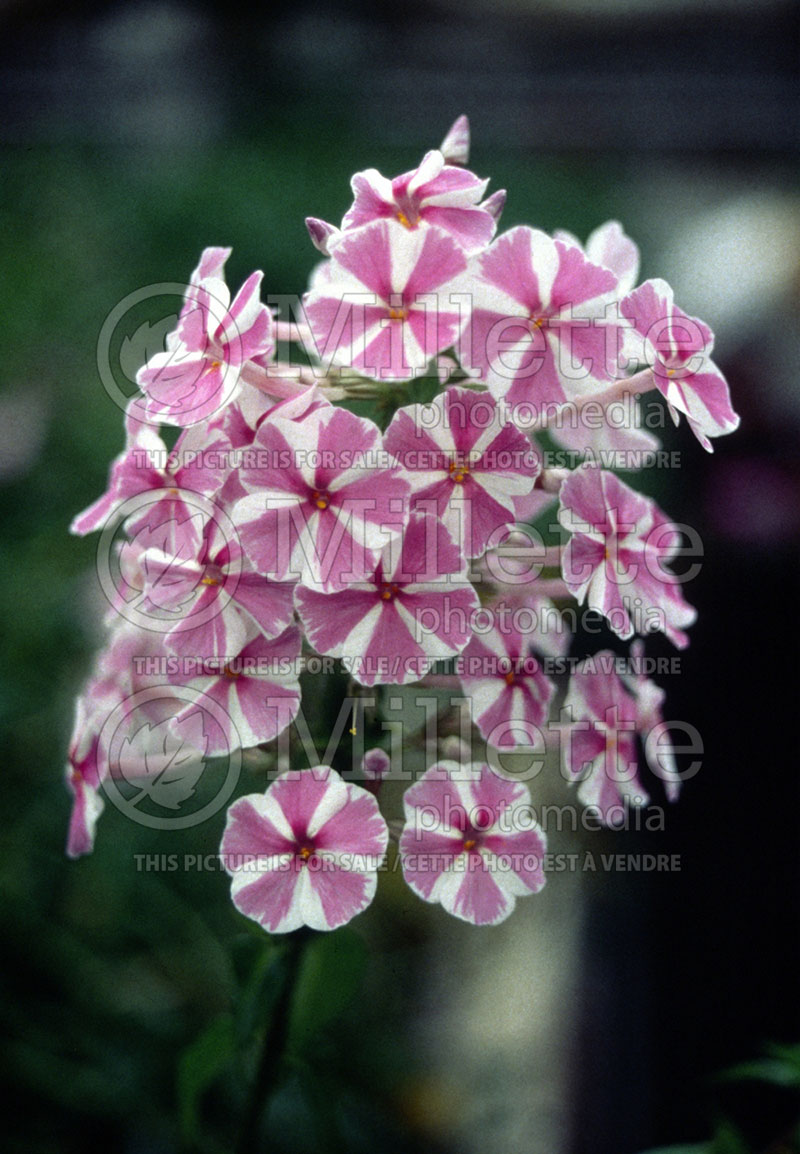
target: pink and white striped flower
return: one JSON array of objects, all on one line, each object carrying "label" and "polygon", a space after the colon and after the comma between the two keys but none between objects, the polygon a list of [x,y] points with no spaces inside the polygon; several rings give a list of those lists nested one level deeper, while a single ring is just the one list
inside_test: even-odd
[{"label": "pink and white striped flower", "polygon": [[482,249],[491,241],[506,195],[495,193],[490,204],[480,203],[489,183],[462,167],[448,164],[441,150],[430,150],[417,168],[391,180],[384,177],[374,168],[355,174],[351,182],[355,200],[341,223],[344,230],[352,229],[379,219],[393,219],[409,231],[428,225],[434,225],[449,233],[468,254]]},{"label": "pink and white striped flower", "polygon": [[369,377],[384,380],[406,380],[425,372],[431,359],[455,343],[462,327],[460,301],[450,299],[450,283],[467,269],[464,252],[450,235],[436,226],[410,231],[394,220],[379,220],[330,239],[328,246],[332,258],[325,277],[305,295],[305,311],[321,363],[347,366]]},{"label": "pink and white striped flower", "polygon": [[115,678],[95,676],[76,700],[75,717],[65,773],[67,786],[72,794],[73,800],[68,830],[66,852],[69,857],[75,858],[91,852],[94,845],[96,823],[104,808],[104,804],[100,789],[107,772],[107,763],[99,749],[99,736],[104,723],[122,697],[122,683]]},{"label": "pink and white striped flower", "polygon": [[680,792],[682,779],[679,775],[669,725],[663,718],[663,707],[666,697],[665,691],[641,671],[644,655],[644,643],[638,639],[631,646],[633,672],[621,674],[623,683],[636,700],[637,718],[637,732],[642,740],[645,758],[651,771],[663,781],[667,799],[672,802],[677,800]]},{"label": "pink and white striped flower", "polygon": [[617,374],[619,329],[606,309],[616,298],[617,279],[614,273],[589,261],[578,247],[553,239],[541,231],[521,226],[508,231],[471,260],[467,276],[460,279],[451,291],[472,293],[472,311],[457,347],[462,367],[484,380],[495,397],[505,397],[510,404],[539,407],[562,403],[599,389]]},{"label": "pink and white striped flower", "polygon": [[559,522],[572,534],[562,556],[562,578],[578,602],[602,613],[615,633],[626,640],[636,632],[663,631],[677,647],[684,648],[689,644],[685,629],[696,620],[696,612],[685,600],[681,591],[682,578],[666,567],[681,549],[682,535],[653,501],[632,490],[613,474],[587,462],[571,474],[561,486]]},{"label": "pink and white striped flower", "polygon": [[232,900],[239,911],[271,933],[287,933],[305,925],[316,930],[332,930],[351,920],[371,903],[377,887],[377,872],[388,846],[388,829],[373,795],[355,784],[345,783],[332,768],[321,766],[306,770],[292,770],[277,779],[265,793],[243,796],[230,807],[220,849],[221,862],[232,878]]},{"label": "pink and white striped flower", "polygon": [[486,764],[463,765],[445,760],[429,768],[421,778],[407,790],[404,798],[405,824],[399,846],[404,879],[424,901],[440,903],[447,912],[476,925],[498,924],[511,914],[518,897],[538,892],[545,885],[543,863],[547,839],[535,820],[529,791],[523,783],[503,778]]},{"label": "pink and white striped flower", "polygon": [[248,495],[236,503],[231,511],[244,548],[258,572],[280,581],[299,580],[302,584],[332,592],[371,575],[384,546],[402,530],[407,514],[408,484],[400,476],[395,461],[383,448],[380,431],[374,423],[332,405],[310,410],[301,420],[270,418],[261,424],[254,440],[257,464],[240,469],[238,478]]},{"label": "pink and white striped flower", "polygon": [[191,519],[172,530],[169,522],[152,531],[144,529],[124,548],[137,565],[135,578],[126,556],[127,581],[137,580],[143,607],[156,610],[160,621],[168,621],[166,644],[174,653],[215,657],[237,653],[257,632],[271,638],[283,633],[293,619],[292,586],[287,583],[273,582],[256,572],[245,555],[234,533],[225,533],[218,519],[209,521],[197,531]]},{"label": "pink and white striped flower", "polygon": [[633,334],[628,334],[627,341],[636,341],[635,350],[640,360],[651,367],[656,386],[666,399],[676,425],[679,413],[684,413],[694,434],[707,451],[713,451],[709,438],[731,433],[738,427],[740,418],[732,408],[727,381],[711,358],[714,341],[713,333],[702,321],[688,316],[675,306],[671,287],[664,280],[654,279],[644,283],[621,302],[621,313],[633,323]]},{"label": "pink and white striped flower", "polygon": [[[69,749],[65,776],[73,801],[67,840],[67,856],[76,857],[92,852],[96,823],[104,808],[102,788],[108,778],[123,778],[130,784],[159,774],[163,769],[164,732],[183,705],[167,685],[160,685],[161,678],[140,672],[152,658],[157,666],[168,655],[158,634],[141,630],[124,623],[115,626],[88,682],[76,703],[75,721]],[[185,751],[196,746],[196,726],[191,724],[169,732],[173,744],[178,741]],[[160,686],[153,694],[146,692],[150,686]]]},{"label": "pink and white striped flower", "polygon": [[502,629],[498,620],[490,631],[474,635],[455,663],[464,694],[470,700],[473,718],[483,738],[494,748],[534,747],[542,743],[541,726],[546,722],[555,687],[542,670],[541,664],[532,651],[531,639],[514,627],[513,620]]},{"label": "pink and white striped flower", "polygon": [[[639,778],[636,740],[637,711],[635,698],[627,691],[611,665],[616,656],[608,650],[586,660],[572,675],[565,704],[570,726],[563,743],[565,769],[571,780],[580,782],[578,796],[583,804],[596,808],[601,819],[608,825],[620,824],[624,816],[624,804],[643,806],[650,800]],[[603,669],[604,658],[610,665]]]},{"label": "pink and white striped flower", "polygon": [[146,411],[149,419],[179,426],[189,426],[207,419],[234,399],[240,388],[242,368],[250,358],[272,354],[274,350],[273,323],[271,315],[260,299],[261,272],[252,273],[233,300],[223,277],[223,266],[230,250],[213,249],[205,251],[189,288],[176,330],[167,337],[165,352],[153,355],[137,375],[137,382],[147,398]]},{"label": "pink and white striped flower", "polygon": [[111,524],[117,517],[120,509],[137,496],[160,490],[158,500],[142,500],[141,517],[131,512],[126,519],[126,530],[135,533],[145,522],[154,525],[170,520],[181,521],[198,511],[192,494],[210,498],[220,490],[231,467],[231,441],[223,430],[200,424],[183,430],[172,450],[168,451],[156,428],[130,417],[126,422],[127,440],[125,451],[112,462],[107,492],[74,519],[70,528],[73,533],[83,535]]},{"label": "pink and white striped flower", "polygon": [[404,534],[401,549],[395,544],[388,545],[371,577],[336,593],[324,594],[298,585],[294,600],[309,642],[319,653],[340,657],[354,678],[364,685],[409,683],[421,679],[437,660],[452,657],[465,647],[471,634],[470,620],[479,603],[474,589],[466,577],[462,554],[436,517],[414,513]]},{"label": "pink and white striped flower", "polygon": [[434,510],[469,559],[482,555],[490,542],[496,545],[521,515],[522,499],[531,493],[542,465],[528,438],[513,425],[505,421],[492,396],[455,386],[436,397],[430,405],[413,405],[398,410],[385,434],[384,445],[402,466],[402,476],[410,482],[412,507]]},{"label": "pink and white striped flower", "polygon": [[293,624],[277,638],[269,639],[259,635],[246,643],[239,653],[213,658],[202,653],[200,661],[185,659],[177,662],[178,670],[170,675],[171,684],[186,686],[198,694],[198,704],[189,703],[176,715],[175,723],[180,724],[192,716],[206,699],[220,707],[218,731],[209,738],[207,752],[210,756],[225,755],[237,748],[248,748],[271,740],[286,729],[298,713],[300,702],[299,672],[301,648],[301,634]]},{"label": "pink and white striped flower", "polygon": [[[670,735],[661,715],[664,691],[643,675],[619,676],[615,668],[619,658],[610,651],[603,651],[587,659],[572,675],[564,709],[571,719],[562,746],[566,772],[573,781],[580,781],[578,796],[584,805],[596,807],[605,824],[620,824],[624,819],[626,805],[640,806],[648,803],[649,796],[640,779],[637,738],[643,741],[650,769],[664,782],[666,795],[671,802],[677,799],[680,786]],[[643,653],[638,642],[632,649],[634,663]]]}]

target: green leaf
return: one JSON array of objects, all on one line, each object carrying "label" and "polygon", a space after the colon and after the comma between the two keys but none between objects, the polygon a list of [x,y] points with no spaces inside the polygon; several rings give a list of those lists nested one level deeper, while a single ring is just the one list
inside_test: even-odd
[{"label": "green leaf", "polygon": [[709,1147],[709,1154],[752,1154],[751,1148],[738,1129],[727,1118],[722,1118],[717,1123],[713,1139]]},{"label": "green leaf", "polygon": [[755,1081],[792,1089],[800,1089],[800,1045],[785,1046],[774,1044],[766,1047],[767,1057],[741,1063],[720,1073],[715,1080],[723,1082]]},{"label": "green leaf", "polygon": [[203,1094],[225,1069],[235,1052],[235,1035],[233,1018],[229,1013],[216,1018],[183,1053],[180,1059],[178,1071],[178,1096],[182,1136],[188,1142],[197,1141],[199,1133],[199,1103]]},{"label": "green leaf", "polygon": [[289,1030],[288,1050],[294,1055],[301,1055],[318,1032],[331,1023],[342,1014],[361,988],[366,964],[366,948],[361,938],[353,930],[342,929],[328,934],[320,934],[306,945],[293,1001]]}]

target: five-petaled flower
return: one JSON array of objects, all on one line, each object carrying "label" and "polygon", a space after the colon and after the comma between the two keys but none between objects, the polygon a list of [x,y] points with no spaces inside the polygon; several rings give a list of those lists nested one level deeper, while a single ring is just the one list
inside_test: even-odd
[{"label": "five-petaled flower", "polygon": [[466,252],[477,251],[485,247],[493,237],[497,221],[505,201],[505,192],[496,193],[485,202],[480,203],[489,183],[464,168],[447,164],[441,150],[430,150],[416,169],[390,180],[384,177],[374,168],[356,174],[351,180],[355,201],[342,222],[342,229],[351,229],[378,219],[393,219],[410,231],[432,224],[450,233]]},{"label": "five-petaled flower", "polygon": [[490,543],[497,544],[521,516],[522,500],[530,495],[541,469],[539,458],[526,436],[505,419],[492,397],[452,385],[428,406],[416,405],[398,409],[385,435],[385,446],[397,460],[412,489],[411,506],[436,512],[469,559],[482,555]]},{"label": "five-petaled flower", "polygon": [[603,614],[614,631],[625,640],[636,631],[663,631],[679,649],[689,644],[685,629],[696,620],[696,611],[684,599],[681,590],[682,577],[666,568],[681,548],[682,535],[651,500],[629,488],[612,473],[588,462],[572,473],[561,486],[559,521],[572,534],[561,559],[564,581],[576,599]]},{"label": "five-petaled flower", "polygon": [[[601,820],[612,826],[624,821],[625,805],[642,806],[648,802],[649,796],[640,779],[637,739],[644,741],[648,764],[663,781],[668,800],[676,800],[680,788],[669,731],[661,716],[664,691],[644,676],[620,677],[615,670],[616,658],[612,651],[602,651],[581,664],[572,675],[565,703],[568,728],[562,746],[567,778],[579,782],[578,796],[583,803],[596,809]],[[634,645],[633,658],[641,663],[642,649]]]},{"label": "five-petaled flower", "polygon": [[474,635],[456,663],[464,694],[470,701],[475,722],[483,738],[494,748],[535,747],[543,740],[539,728],[545,724],[555,687],[542,670],[541,664],[533,652],[530,636],[522,633],[513,623],[502,629],[500,620],[495,619],[491,630]]},{"label": "five-petaled flower", "polygon": [[424,372],[432,358],[455,343],[464,322],[467,299],[452,296],[450,285],[467,267],[465,252],[449,234],[433,225],[423,230],[410,231],[394,220],[380,220],[342,233],[328,243],[331,260],[326,277],[305,297],[305,310],[320,361],[326,365],[344,365],[382,381],[407,380]]},{"label": "five-petaled flower", "polygon": [[260,300],[260,289],[263,273],[255,272],[249,276],[233,300],[223,277],[223,267],[230,250],[212,249],[205,252],[187,290],[176,330],[167,337],[165,352],[153,354],[137,375],[137,382],[146,396],[146,412],[149,420],[187,427],[207,419],[233,400],[241,387],[241,372],[247,361],[256,356],[269,356],[274,349],[272,316]]},{"label": "five-petaled flower", "polygon": [[338,592],[326,594],[298,585],[294,599],[306,636],[319,653],[340,657],[355,679],[364,685],[409,683],[421,679],[437,660],[455,656],[467,643],[471,634],[470,619],[478,607],[477,594],[465,575],[463,556],[440,521],[430,514],[414,513],[404,534],[401,547],[387,546],[371,576]]},{"label": "five-petaled flower", "polygon": [[272,933],[286,933],[305,925],[317,930],[331,930],[351,920],[371,903],[377,886],[377,870],[387,849],[388,829],[372,793],[346,782],[330,767],[320,766],[311,769],[287,772],[273,783],[265,793],[244,796],[231,806],[221,844],[221,862],[232,877],[232,899],[237,908]]},{"label": "five-petaled flower", "polygon": [[404,798],[405,826],[399,842],[404,879],[417,894],[428,902],[438,902],[451,914],[478,925],[495,924],[505,919],[513,910],[517,897],[538,892],[545,883],[544,868],[545,836],[535,819],[528,789],[522,782],[505,779],[487,764],[462,765],[447,760],[430,767],[416,783],[407,790]]},{"label": "five-petaled flower", "polygon": [[301,421],[276,418],[261,423],[254,441],[256,464],[240,469],[237,480],[249,494],[234,505],[232,512],[245,551],[258,572],[279,581],[291,580],[326,591],[339,590],[371,573],[385,544],[400,533],[407,516],[406,499],[408,488],[391,456],[383,448],[379,428],[372,422],[330,405],[309,411]]},{"label": "five-petaled flower", "polygon": [[633,330],[625,339],[641,361],[651,367],[656,386],[666,399],[676,423],[680,412],[684,413],[694,434],[706,450],[713,451],[709,438],[731,433],[739,426],[739,418],[732,408],[727,380],[711,358],[714,341],[713,333],[703,322],[684,313],[675,305],[671,288],[664,280],[654,279],[646,282],[629,294],[621,303],[621,314],[631,322]]},{"label": "five-petaled flower", "polygon": [[599,389],[612,378],[617,370],[619,330],[613,314],[606,311],[616,298],[617,278],[610,269],[593,264],[576,245],[555,240],[538,230],[522,226],[509,230],[471,260],[467,276],[456,279],[450,293],[469,292],[473,305],[457,347],[464,369],[475,372],[497,398],[505,397],[509,404],[541,407],[559,404]]}]

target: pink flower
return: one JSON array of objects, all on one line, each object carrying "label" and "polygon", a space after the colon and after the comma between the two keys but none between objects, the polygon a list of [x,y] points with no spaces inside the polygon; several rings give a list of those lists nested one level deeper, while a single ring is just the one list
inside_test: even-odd
[{"label": "pink flower", "polygon": [[256,572],[242,550],[229,519],[220,512],[203,526],[197,517],[176,524],[172,522],[141,529],[134,540],[123,547],[123,569],[128,584],[137,589],[140,609],[156,618],[154,622],[139,622],[166,634],[166,644],[174,653],[215,657],[235,654],[258,633],[275,638],[287,628],[293,619],[292,585],[271,581]]},{"label": "pink flower", "polygon": [[656,386],[666,399],[676,423],[680,412],[684,413],[694,434],[706,450],[713,451],[709,438],[732,433],[739,426],[739,417],[732,409],[727,381],[710,357],[714,341],[713,333],[703,322],[688,316],[675,306],[672,289],[665,281],[657,279],[647,281],[623,300],[620,312],[633,323],[633,338],[639,338],[636,347],[639,359],[651,367]]},{"label": "pink flower", "polygon": [[[158,524],[171,519],[180,521],[197,511],[191,494],[210,497],[219,491],[230,469],[231,441],[221,429],[209,429],[203,423],[183,431],[170,452],[155,428],[139,421],[130,412],[126,421],[127,433],[126,450],[112,463],[107,492],[74,519],[70,531],[81,536],[111,524],[125,505],[130,514],[126,520],[127,531],[134,532],[144,523]],[[141,516],[130,512],[133,497],[161,490],[157,499],[141,501]]]},{"label": "pink flower", "polygon": [[272,933],[287,933],[304,925],[316,930],[331,930],[343,925],[365,909],[373,899],[377,883],[377,871],[387,848],[388,832],[374,796],[354,784],[346,784],[332,768],[321,766],[312,769],[290,771],[275,781],[264,794],[245,795],[231,806],[220,849],[222,863],[232,878],[232,899],[237,909]]},{"label": "pink flower", "polygon": [[395,461],[383,448],[378,426],[341,408],[326,406],[310,410],[301,420],[269,418],[260,425],[254,441],[256,464],[239,470],[238,480],[249,495],[236,502],[231,513],[244,548],[258,572],[279,580],[297,580],[311,587],[334,591],[373,572],[383,546],[400,532],[407,514],[408,483],[401,479]]},{"label": "pink flower", "polygon": [[633,240],[626,235],[618,221],[609,221],[592,231],[584,247],[573,234],[559,230],[554,234],[554,238],[582,249],[589,261],[596,265],[610,270],[618,278],[617,291],[620,295],[631,292],[638,276],[640,259],[638,247]]},{"label": "pink flower", "polygon": [[364,685],[409,683],[421,679],[437,660],[451,657],[462,650],[471,636],[470,618],[478,605],[477,595],[465,575],[463,557],[442,524],[433,516],[416,513],[412,516],[400,547],[388,545],[375,570],[367,579],[333,594],[323,594],[298,585],[294,600],[309,641],[319,653],[341,657],[352,676]]},{"label": "pink flower", "polygon": [[473,309],[457,347],[463,368],[484,380],[495,397],[505,397],[510,404],[540,406],[558,404],[600,388],[617,374],[618,328],[606,314],[606,307],[615,300],[617,279],[613,272],[590,262],[578,247],[551,238],[544,233],[527,227],[516,227],[495,240],[489,248],[472,259],[467,276],[456,281],[450,292],[471,293]]},{"label": "pink flower", "polygon": [[68,832],[66,852],[69,857],[75,858],[91,852],[94,845],[96,823],[104,808],[100,788],[107,773],[107,763],[99,750],[99,736],[104,722],[116,706],[121,696],[119,688],[113,681],[94,678],[76,701],[74,726],[69,746],[65,778],[73,800]]},{"label": "pink flower", "polygon": [[[604,821],[613,825],[615,815],[618,823],[624,799],[635,806],[645,805],[650,798],[639,780],[636,741],[636,710],[634,698],[628,693],[611,665],[615,657],[609,650],[588,659],[572,676],[565,705],[574,728],[569,732],[564,744],[565,767],[570,777],[581,782],[577,795],[583,804],[598,808]],[[603,668],[603,660],[609,660],[609,668]]]},{"label": "pink flower", "polygon": [[344,365],[375,379],[407,380],[424,372],[432,358],[455,343],[463,321],[458,301],[450,300],[449,283],[466,269],[466,257],[456,241],[439,227],[410,231],[393,220],[382,220],[342,233],[327,244],[332,258],[325,274],[305,297],[305,311],[322,364]]},{"label": "pink flower", "polygon": [[[610,651],[604,651],[587,659],[571,677],[565,708],[572,720],[572,726],[563,743],[564,764],[569,777],[579,782],[578,797],[585,805],[595,807],[601,820],[610,826],[624,821],[625,805],[642,806],[650,798],[639,777],[637,737],[643,741],[651,770],[664,781],[668,800],[676,800],[680,787],[671,740],[660,713],[665,692],[642,674],[621,677],[616,673],[617,656]],[[638,644],[632,648],[634,666],[643,654]]]},{"label": "pink flower", "polygon": [[518,897],[537,892],[544,886],[543,858],[547,839],[535,820],[528,788],[520,782],[504,779],[486,764],[461,765],[445,760],[431,767],[404,795],[405,825],[399,845],[404,879],[417,894],[428,902],[440,902],[447,912],[477,925],[498,924],[512,912]]},{"label": "pink flower", "polygon": [[183,723],[207,699],[220,707],[218,731],[208,739],[208,755],[227,754],[236,748],[248,748],[271,740],[286,729],[298,713],[300,702],[299,667],[301,648],[300,631],[293,624],[276,639],[255,636],[237,653],[215,660],[202,654],[199,661],[177,661],[179,671],[170,675],[171,684],[187,686],[198,693],[198,704],[189,703],[176,715],[176,724]]},{"label": "pink flower", "polygon": [[564,581],[577,600],[604,615],[613,631],[626,640],[636,632],[663,631],[679,649],[689,645],[684,629],[696,620],[696,611],[684,600],[680,587],[683,579],[666,568],[680,548],[681,534],[652,501],[629,488],[613,474],[588,463],[573,472],[561,485],[559,521],[572,535],[561,558]]},{"label": "pink flower", "polygon": [[274,347],[272,316],[260,300],[261,271],[250,275],[232,302],[230,292],[222,277],[224,260],[230,250],[206,250],[193,277],[176,330],[167,337],[165,352],[154,354],[137,375],[137,382],[147,397],[146,410],[149,419],[186,427],[207,419],[234,399],[239,391],[242,367],[249,358],[272,354]]},{"label": "pink flower", "polygon": [[73,797],[66,852],[71,858],[87,854],[93,850],[96,823],[105,806],[101,790],[108,778],[122,778],[130,784],[160,775],[164,768],[164,751],[179,747],[183,756],[195,756],[202,761],[202,747],[198,746],[198,726],[192,722],[175,729],[175,716],[186,703],[173,696],[169,686],[161,685],[157,677],[148,678],[139,673],[140,663],[167,658],[159,634],[139,630],[124,622],[113,629],[106,647],[99,656],[92,676],[77,701],[73,734],[70,742],[66,770],[66,783]]},{"label": "pink flower", "polygon": [[347,230],[384,218],[396,220],[405,228],[412,231],[426,225],[434,225],[451,234],[465,251],[474,252],[485,247],[493,237],[502,203],[498,206],[497,193],[490,207],[480,203],[489,182],[462,168],[448,165],[441,150],[433,150],[426,153],[418,168],[388,181],[375,168],[356,174],[351,182],[355,198],[353,205],[343,219],[342,228]]},{"label": "pink flower", "polygon": [[496,544],[520,516],[521,500],[531,493],[542,466],[527,437],[504,419],[492,397],[465,388],[451,387],[427,406],[415,405],[398,409],[385,435],[384,445],[398,461],[412,489],[412,507],[435,511],[468,558],[480,556],[491,542]]},{"label": "pink flower", "polygon": [[503,749],[537,745],[540,740],[539,728],[547,721],[549,705],[556,689],[542,671],[540,663],[532,651],[531,639],[510,624],[501,629],[498,620],[489,632],[476,633],[457,660],[456,667],[465,696],[471,701],[473,718],[483,738],[493,747]]}]

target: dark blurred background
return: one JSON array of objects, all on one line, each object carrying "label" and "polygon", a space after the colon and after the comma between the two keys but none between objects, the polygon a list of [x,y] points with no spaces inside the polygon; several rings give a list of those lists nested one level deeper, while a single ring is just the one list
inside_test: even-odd
[{"label": "dark blurred background", "polygon": [[[265,12],[248,4],[150,2],[0,6],[2,321],[0,435],[4,644],[0,696],[5,743],[2,853],[4,1083],[13,1101],[2,1121],[8,1150],[76,1152],[95,1142],[123,1152],[226,1149],[226,1123],[242,1087],[231,1071],[204,1097],[201,1132],[179,1124],[181,1056],[210,1022],[225,1021],[261,945],[231,909],[225,877],[211,871],[136,871],[134,854],[215,853],[224,815],[184,833],[156,833],[107,812],[93,857],[68,864],[62,852],[69,807],[62,775],[73,701],[101,637],[93,542],[68,536],[69,519],[103,491],[110,459],[122,446],[121,414],[100,386],[95,349],[105,317],[124,296],[152,282],[185,280],[205,244],[233,245],[229,284],[263,267],[266,292],[301,292],[316,257],[302,226],[306,214],[338,221],[349,205],[350,174],[371,165],[390,176],[410,169],[461,112],[473,123],[472,169],[510,192],[503,223],[567,228],[582,237],[603,220],[618,217],[643,249],[643,276],[665,276],[682,307],[711,323],[743,427],[707,457],[684,426],[663,435],[682,467],[632,479],[703,536],[707,561],[686,593],[701,613],[679,675],[663,679],[669,716],[691,722],[702,734],[707,754],[663,832],[588,835],[594,851],[680,853],[680,873],[558,876],[498,930],[478,931],[408,898],[397,876],[383,876],[376,904],[352,929],[369,946],[363,995],[315,1045],[312,1086],[293,1073],[270,1114],[270,1150],[499,1150],[514,1154],[633,1154],[657,1145],[707,1139],[719,1114],[733,1115],[749,1150],[766,1150],[791,1124],[795,1101],[781,1089],[727,1090],[713,1081],[716,1071],[798,1037],[797,681],[800,496],[800,216],[797,7],[768,1],[590,0],[294,4]],[[320,1127],[320,1093],[336,1115]]]}]

